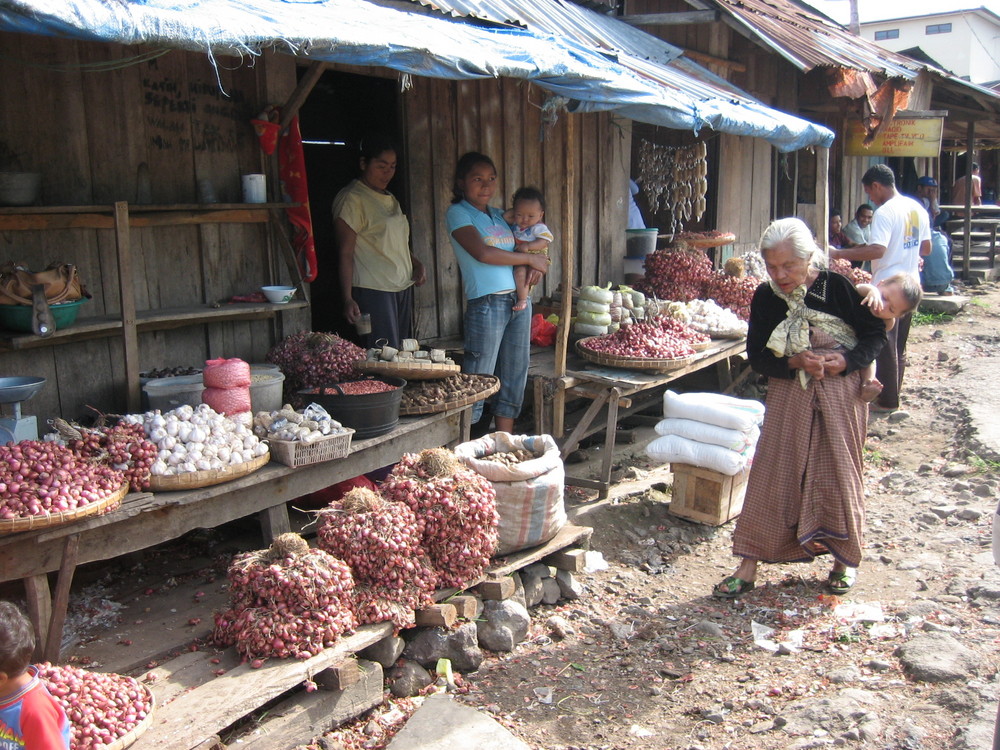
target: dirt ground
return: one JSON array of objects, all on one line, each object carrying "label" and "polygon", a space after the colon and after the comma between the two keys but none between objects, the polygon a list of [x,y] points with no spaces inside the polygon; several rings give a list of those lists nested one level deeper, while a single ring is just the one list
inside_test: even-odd
[{"label": "dirt ground", "polygon": [[[988,747],[999,692],[1000,576],[990,558],[990,525],[1000,479],[1000,456],[987,454],[970,431],[965,392],[993,384],[970,382],[961,365],[972,358],[1000,356],[1000,286],[989,284],[967,290],[973,299],[964,312],[949,320],[932,320],[912,328],[902,416],[871,420],[866,457],[868,508],[867,552],[857,585],[843,600],[822,593],[829,564],[763,566],[756,590],[732,603],[710,597],[711,586],[735,568],[730,552],[732,523],[717,528],[688,522],[669,514],[670,467],[652,465],[642,450],[653,434],[649,427],[634,428],[635,441],[616,450],[616,483],[611,498],[600,502],[568,488],[567,504],[576,522],[595,527],[591,548],[602,553],[608,568],[580,574],[589,591],[579,600],[533,609],[530,636],[511,654],[489,655],[478,672],[464,676],[459,699],[487,711],[531,747],[546,750],[771,748],[870,747],[922,750]],[[252,523],[192,535],[118,565],[81,570],[69,631],[78,641],[69,650],[74,660],[140,674],[159,646],[153,622],[192,622],[187,615],[224,599],[224,563],[253,527]],[[311,747],[382,749],[413,709],[414,701],[392,701]],[[899,650],[925,635],[949,637],[939,658],[958,665],[958,674],[941,683],[915,673]],[[570,467],[577,474],[597,467],[600,451],[591,447],[591,463]],[[193,641],[206,632],[208,622],[186,627]],[[764,645],[755,642],[754,628],[773,629]],[[562,617],[562,638],[554,632],[549,617]],[[199,588],[170,599],[163,592]]]}]

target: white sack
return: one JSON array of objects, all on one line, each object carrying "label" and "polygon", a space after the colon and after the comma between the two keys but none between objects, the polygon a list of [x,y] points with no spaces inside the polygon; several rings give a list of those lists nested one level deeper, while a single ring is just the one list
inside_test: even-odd
[{"label": "white sack", "polygon": [[745,455],[716,445],[699,442],[675,435],[667,435],[655,439],[647,445],[646,452],[652,460],[663,463],[683,463],[713,470],[728,476],[736,475],[747,466],[753,451],[749,449]]},{"label": "white sack", "polygon": [[765,407],[761,402],[749,399],[741,399],[721,394],[704,392],[679,394],[667,389],[664,395],[664,418],[688,419],[742,431],[749,431],[752,426],[762,424]]},{"label": "white sack", "polygon": [[716,445],[742,453],[746,448],[756,444],[760,432],[758,427],[754,425],[747,431],[726,428],[715,425],[689,419],[667,418],[657,423],[654,429],[658,435],[675,435],[699,442]]}]

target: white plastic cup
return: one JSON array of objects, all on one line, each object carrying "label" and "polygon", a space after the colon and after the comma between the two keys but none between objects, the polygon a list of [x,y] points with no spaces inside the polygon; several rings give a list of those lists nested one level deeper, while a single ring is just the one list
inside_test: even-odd
[{"label": "white plastic cup", "polygon": [[371,315],[368,313],[362,313],[359,317],[355,324],[358,335],[367,335],[371,333],[372,327]]},{"label": "white plastic cup", "polygon": [[267,203],[266,190],[266,176],[263,174],[246,174],[242,176],[242,185],[243,201],[246,203]]}]

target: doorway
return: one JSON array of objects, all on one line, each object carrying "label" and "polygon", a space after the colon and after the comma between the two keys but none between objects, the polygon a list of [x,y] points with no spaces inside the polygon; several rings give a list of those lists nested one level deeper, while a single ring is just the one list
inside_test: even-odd
[{"label": "doorway", "polygon": [[[397,146],[398,165],[396,173],[388,188],[400,202],[404,213],[408,213],[408,201],[405,192],[406,182],[398,84],[395,79],[328,71],[321,77],[302,106],[299,113],[308,180],[308,188],[317,256],[318,276],[312,284],[312,330],[333,332],[357,343],[361,341],[343,316],[343,302],[331,207],[336,194],[359,174],[359,150],[362,139],[377,133],[389,137]],[[300,78],[305,72],[306,68],[299,68]]]}]

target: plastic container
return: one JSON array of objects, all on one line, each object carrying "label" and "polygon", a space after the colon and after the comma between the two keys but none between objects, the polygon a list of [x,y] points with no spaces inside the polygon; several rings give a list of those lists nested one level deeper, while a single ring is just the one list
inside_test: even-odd
[{"label": "plastic container", "polygon": [[655,251],[658,232],[658,228],[647,228],[643,229],[626,229],[626,258],[633,259],[640,259]]},{"label": "plastic container", "polygon": [[378,380],[397,387],[393,390],[379,393],[353,395],[338,393],[339,385],[335,385],[299,390],[298,394],[308,401],[312,401],[324,407],[331,416],[345,426],[355,430],[355,439],[366,439],[391,432],[398,424],[399,412],[403,390],[406,384],[405,379],[389,376],[382,376],[378,378],[367,378],[367,380]]},{"label": "plastic container", "polygon": [[42,175],[38,173],[24,172],[0,172],[0,205],[7,206],[28,206],[34,204],[39,197]]},{"label": "plastic container", "polygon": [[282,390],[285,377],[276,366],[270,365],[261,366],[251,365],[251,382],[250,386],[251,408],[253,414],[263,411],[271,412],[279,410],[282,405]]},{"label": "plastic container", "polygon": [[146,397],[149,410],[158,410],[165,412],[186,404],[195,407],[202,403],[202,392],[204,388],[201,374],[188,376],[180,376],[150,380],[143,387],[143,392]]},{"label": "plastic container", "polygon": [[[13,305],[5,304],[0,306],[0,328],[12,331],[32,333],[33,305]],[[75,301],[53,304],[49,306],[57,330],[67,328],[75,322],[80,308],[87,300],[83,298]]]}]

